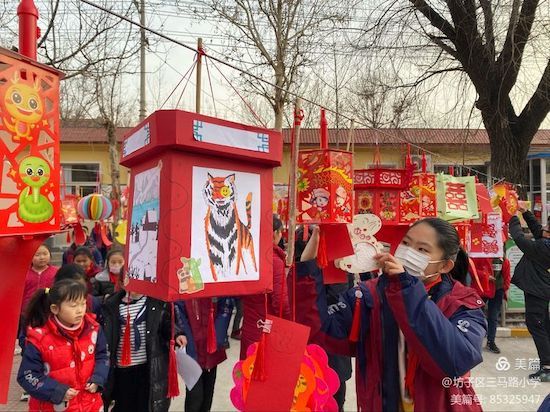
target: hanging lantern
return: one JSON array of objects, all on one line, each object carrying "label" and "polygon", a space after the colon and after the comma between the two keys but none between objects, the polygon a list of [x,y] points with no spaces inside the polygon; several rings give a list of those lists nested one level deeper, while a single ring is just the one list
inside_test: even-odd
[{"label": "hanging lantern", "polygon": [[378,145],[375,150],[374,161],[375,167],[367,169],[356,170],[354,175],[355,201],[357,213],[364,214],[373,214],[379,217],[382,221],[382,225],[397,225],[401,224],[400,218],[401,214],[400,201],[402,191],[408,190],[411,180],[412,170],[412,166],[409,155],[407,155],[405,168],[401,169],[390,169],[380,167],[380,157]]},{"label": "hanging lantern", "polygon": [[479,217],[478,204],[476,193],[475,180],[474,176],[457,177],[450,175],[441,174],[437,176],[436,182],[438,201],[438,214],[442,219],[453,222],[464,221],[472,219],[476,219]]},{"label": "hanging lantern", "polygon": [[297,202],[298,206],[297,223],[308,224],[351,223],[353,219],[353,156],[352,152],[328,149],[328,134],[324,109],[321,113],[321,149],[299,151],[298,160]]},{"label": "hanging lantern", "polygon": [[113,209],[111,201],[106,197],[100,194],[91,194],[81,199],[78,203],[78,213],[83,219],[88,220],[93,220],[98,221],[107,219],[111,216]]}]

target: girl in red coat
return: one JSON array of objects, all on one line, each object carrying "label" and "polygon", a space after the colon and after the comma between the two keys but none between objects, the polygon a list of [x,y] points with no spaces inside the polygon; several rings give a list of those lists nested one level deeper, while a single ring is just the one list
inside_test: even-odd
[{"label": "girl in red coat", "polygon": [[40,289],[29,303],[27,315],[28,328],[25,348],[17,379],[19,384],[30,394],[29,411],[85,411],[94,412],[103,410],[103,403],[99,392],[106,381],[109,369],[108,353],[102,331],[92,315],[86,313],[86,286],[81,282],[67,279],[55,283],[51,289]]},{"label": "girl in red coat", "polygon": [[24,293],[23,297],[21,314],[23,313],[31,298],[38,289],[43,288],[51,287],[53,283],[55,275],[58,269],[56,266],[50,265],[51,253],[48,247],[43,244],[38,247],[32,259],[31,267],[29,269],[26,276]]},{"label": "girl in red coat", "polygon": [[242,298],[243,306],[243,324],[242,329],[240,358],[245,360],[247,350],[249,345],[260,340],[261,334],[257,324],[258,320],[265,320],[267,306],[267,314],[279,316],[282,307],[282,317],[290,319],[290,308],[288,296],[288,291],[286,287],[286,273],[285,266],[286,254],[278,245],[282,237],[282,232],[283,226],[281,220],[273,215],[273,292],[267,295],[263,294],[245,296]]}]

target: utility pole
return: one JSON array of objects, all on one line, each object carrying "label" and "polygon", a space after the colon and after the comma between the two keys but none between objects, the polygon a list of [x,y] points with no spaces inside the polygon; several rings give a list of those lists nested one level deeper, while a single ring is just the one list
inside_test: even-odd
[{"label": "utility pole", "polygon": [[201,88],[202,66],[202,61],[203,45],[202,38],[198,38],[197,47],[198,54],[197,55],[196,78],[196,113],[201,113]]},{"label": "utility pole", "polygon": [[141,121],[145,119],[146,115],[146,48],[147,44],[145,28],[145,0],[140,0],[140,3],[138,7],[137,0],[134,0],[134,3],[140,14],[140,23],[142,27],[140,29],[140,97],[139,120]]}]

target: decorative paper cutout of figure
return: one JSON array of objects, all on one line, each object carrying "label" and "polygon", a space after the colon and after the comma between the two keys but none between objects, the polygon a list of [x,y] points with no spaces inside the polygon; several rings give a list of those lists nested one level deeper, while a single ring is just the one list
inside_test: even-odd
[{"label": "decorative paper cutout of figure", "polygon": [[354,249],[355,254],[339,259],[335,260],[335,265],[342,270],[351,273],[362,273],[372,271],[377,269],[377,265],[373,258],[377,254],[383,252],[383,246],[377,240],[374,235],[382,228],[382,224],[381,220],[378,216],[371,214],[360,214],[354,216],[353,224],[347,224]]},{"label": "decorative paper cutout of figure", "polygon": [[182,268],[178,269],[177,274],[179,281],[179,293],[192,293],[200,291],[204,289],[204,283],[203,283],[199,268],[201,263],[201,259],[187,258],[182,257],[180,260],[182,264]]},{"label": "decorative paper cutout of figure", "polygon": [[41,189],[49,182],[51,169],[47,161],[37,156],[28,156],[22,160],[19,166],[19,174],[22,181],[26,186],[19,195],[18,217],[23,221],[31,223],[40,223],[49,221],[52,217],[54,212],[53,206],[50,200],[45,196],[41,194]]}]

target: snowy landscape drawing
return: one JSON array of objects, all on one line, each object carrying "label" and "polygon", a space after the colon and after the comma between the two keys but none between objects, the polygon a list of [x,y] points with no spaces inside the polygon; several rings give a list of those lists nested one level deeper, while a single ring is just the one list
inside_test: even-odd
[{"label": "snowy landscape drawing", "polygon": [[133,279],[149,281],[155,283],[157,279],[157,264],[159,216],[160,178],[160,167],[156,167],[140,173],[135,176],[134,187],[131,225],[129,235],[129,277]]}]

